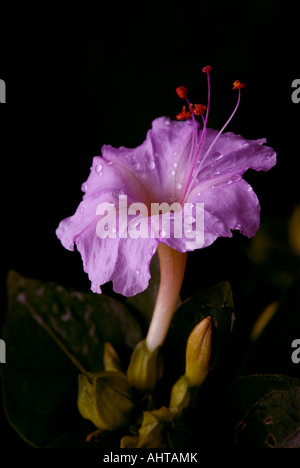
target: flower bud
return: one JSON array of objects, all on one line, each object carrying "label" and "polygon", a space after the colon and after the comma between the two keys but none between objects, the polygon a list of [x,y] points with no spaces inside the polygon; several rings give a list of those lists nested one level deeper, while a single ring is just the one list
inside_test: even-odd
[{"label": "flower bud", "polygon": [[77,404],[79,411],[83,418],[88,419],[93,422],[98,429],[103,430],[114,430],[129,423],[135,406],[130,390],[126,376],[120,372],[110,371],[90,374],[91,380],[85,375],[79,375],[79,388]]},{"label": "flower bud", "polygon": [[185,375],[189,382],[189,386],[200,386],[205,379],[209,371],[211,357],[212,335],[212,322],[211,317],[206,317],[194,328],[189,337],[186,349],[186,368]]},{"label": "flower bud", "polygon": [[184,375],[179,378],[179,379],[173,386],[171,392],[170,405],[169,405],[172,410],[172,408],[176,408],[178,409],[187,400],[189,400],[189,383],[188,378]]},{"label": "flower bud", "polygon": [[156,384],[161,377],[163,372],[163,364],[161,352],[161,348],[159,347],[155,348],[152,352],[149,351],[147,345],[146,340],[143,340],[137,345],[132,354],[129,366],[127,371],[127,375],[129,384],[142,394],[151,393],[154,389]]}]

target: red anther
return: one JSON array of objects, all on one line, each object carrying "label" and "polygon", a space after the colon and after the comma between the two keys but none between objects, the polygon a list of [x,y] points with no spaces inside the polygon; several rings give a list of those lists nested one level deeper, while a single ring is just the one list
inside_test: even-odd
[{"label": "red anther", "polygon": [[208,72],[212,71],[212,67],[210,66],[205,66],[202,70],[203,73],[210,73]]},{"label": "red anther", "polygon": [[236,89],[240,89],[246,86],[245,85],[244,83],[240,83],[240,81],[236,80],[233,84],[233,88],[232,89],[234,90]]},{"label": "red anther", "polygon": [[187,107],[183,106],[181,113],[177,114],[176,117],[177,120],[183,120],[187,118],[192,118],[192,116],[191,112],[187,111],[186,112],[186,108]]},{"label": "red anther", "polygon": [[197,116],[202,115],[206,110],[206,106],[202,104],[195,104],[193,110],[194,114]]},{"label": "red anther", "polygon": [[180,86],[176,88],[176,92],[178,96],[182,99],[185,99],[187,95],[188,91],[186,87],[182,86]]}]

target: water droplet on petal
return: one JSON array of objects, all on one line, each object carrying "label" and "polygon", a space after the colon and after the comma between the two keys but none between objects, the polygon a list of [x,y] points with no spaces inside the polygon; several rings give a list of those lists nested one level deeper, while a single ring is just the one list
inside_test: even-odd
[{"label": "water droplet on petal", "polygon": [[150,169],[154,169],[155,168],[155,164],[154,161],[151,161],[148,166]]},{"label": "water droplet on petal", "polygon": [[172,177],[173,176],[177,173],[173,170],[171,172]]},{"label": "water droplet on petal", "polygon": [[102,164],[98,164],[95,168],[95,169],[97,173],[97,174],[102,175],[102,171],[103,167]]},{"label": "water droplet on petal", "polygon": [[112,194],[114,198],[118,200],[120,195],[124,194],[123,193],[122,190],[118,189],[114,189],[116,190],[113,190]]},{"label": "water droplet on petal", "polygon": [[234,174],[227,182],[228,185],[234,183],[232,182],[236,182],[240,180],[241,180],[242,176],[238,174]]},{"label": "water droplet on petal", "polygon": [[197,192],[197,196],[200,196],[201,194],[201,192]]},{"label": "water droplet on petal", "polygon": [[182,187],[182,185],[179,181],[176,185],[176,187],[179,191]]},{"label": "water droplet on petal", "polygon": [[86,184],[82,184],[81,189],[83,192],[87,192],[88,188],[88,185]]},{"label": "water droplet on petal", "polygon": [[79,209],[79,210],[82,214],[84,211],[84,207],[81,206]]},{"label": "water droplet on petal", "polygon": [[223,154],[222,154],[219,152],[214,152],[211,156],[211,161],[214,162],[220,160],[222,157],[223,159]]},{"label": "water droplet on petal", "polygon": [[139,275],[140,273],[140,271],[138,270],[136,270],[136,275]]},{"label": "water droplet on petal", "polygon": [[174,161],[173,166],[175,169],[178,165],[178,163],[176,162],[175,163]]}]

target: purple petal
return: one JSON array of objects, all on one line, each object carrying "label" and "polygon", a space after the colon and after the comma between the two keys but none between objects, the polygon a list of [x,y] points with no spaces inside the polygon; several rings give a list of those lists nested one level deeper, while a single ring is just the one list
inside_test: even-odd
[{"label": "purple petal", "polygon": [[229,185],[225,184],[216,187],[210,190],[206,190],[200,196],[195,195],[193,201],[204,202],[204,228],[205,236],[204,247],[211,244],[219,237],[232,237],[232,230],[239,230],[248,237],[253,237],[259,228],[260,218],[260,207],[258,199],[251,186],[245,180],[242,179]]},{"label": "purple petal", "polygon": [[[225,178],[229,179],[234,174],[242,175],[249,169],[268,171],[276,164],[276,154],[272,148],[264,145],[266,139],[252,140],[247,140],[240,136],[232,133],[225,133],[220,136],[210,151],[198,176],[198,181],[204,181],[216,179],[218,181]],[[218,132],[211,129],[207,129],[207,135],[204,147],[202,151],[202,159]]]},{"label": "purple petal", "polygon": [[152,129],[148,131],[146,139],[139,147],[132,149],[121,147],[117,149],[105,144],[102,149],[103,158],[115,165],[120,166],[120,170],[129,171],[139,180],[135,183],[141,183],[151,202],[171,202],[175,200],[178,194],[177,186],[182,183],[191,146],[191,141],[193,126],[190,121],[180,122],[174,122],[164,116],[153,121],[152,125]]}]

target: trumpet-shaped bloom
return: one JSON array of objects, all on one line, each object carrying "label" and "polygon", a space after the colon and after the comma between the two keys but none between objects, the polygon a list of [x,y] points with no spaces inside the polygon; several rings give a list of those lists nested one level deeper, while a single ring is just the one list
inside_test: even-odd
[{"label": "trumpet-shaped bloom", "polygon": [[[109,145],[103,145],[101,156],[94,156],[89,176],[82,186],[84,195],[74,215],[61,221],[56,232],[64,247],[71,250],[76,246],[82,257],[84,269],[90,278],[92,291],[100,293],[102,284],[112,280],[114,290],[126,296],[134,295],[146,289],[150,278],[149,265],[159,243],[164,243],[181,252],[209,246],[219,237],[232,237],[232,230],[238,230],[250,238],[258,231],[260,219],[260,207],[258,199],[251,187],[243,178],[243,174],[249,169],[266,172],[276,164],[276,155],[273,149],[265,145],[266,139],[249,140],[233,133],[224,133],[225,125],[220,132],[206,127],[210,100],[209,67],[205,67],[208,83],[208,106],[190,104],[186,98],[187,90],[183,87],[177,88],[178,97],[187,100],[187,105],[177,117],[177,122],[162,116],[154,120],[144,142],[136,148],[115,148]],[[181,207],[189,203],[192,209],[189,215],[191,219],[191,228],[195,229],[197,203],[203,206],[204,227],[201,242],[191,244],[188,230],[183,230],[182,236],[175,236],[173,227],[166,236],[162,227],[155,236],[141,237],[122,236],[120,232],[102,239],[97,233],[97,225],[103,214],[99,214],[99,205],[106,203],[120,211],[119,196],[125,196],[128,204],[143,203],[150,211],[143,221],[150,225],[154,222],[149,208],[155,203],[177,203]],[[235,81],[233,89],[238,89],[238,103],[227,123],[231,120],[238,106],[242,84]],[[171,213],[171,221],[175,223],[176,213]],[[162,219],[170,213],[159,214]],[[200,123],[195,119],[200,115]]]}]

